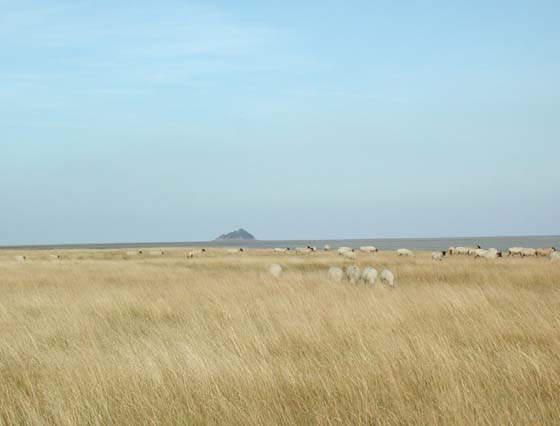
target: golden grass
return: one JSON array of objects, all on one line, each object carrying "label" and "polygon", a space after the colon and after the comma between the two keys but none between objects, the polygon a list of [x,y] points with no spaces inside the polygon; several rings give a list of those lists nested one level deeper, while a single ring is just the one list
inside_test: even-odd
[{"label": "golden grass", "polygon": [[[27,252],[27,262],[14,262],[15,252],[0,252],[0,423],[7,425],[450,425],[560,425],[560,264],[541,259],[476,260],[457,256],[434,265],[427,252],[412,258],[399,258],[393,253],[359,254],[357,265],[393,269],[397,278],[397,288],[329,283],[325,277],[327,266],[351,264],[332,253],[317,253],[307,256],[254,251],[233,255],[217,249],[200,258],[186,259],[186,250],[167,250],[166,256],[126,258],[123,251],[66,251],[59,262],[48,259],[49,252]],[[265,266],[272,262],[283,265],[285,273],[279,281],[267,275]]]}]

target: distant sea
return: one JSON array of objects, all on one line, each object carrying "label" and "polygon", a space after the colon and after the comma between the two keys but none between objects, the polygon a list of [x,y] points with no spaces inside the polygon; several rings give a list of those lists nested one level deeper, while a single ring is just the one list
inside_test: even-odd
[{"label": "distant sea", "polygon": [[394,250],[400,248],[406,248],[414,250],[444,250],[451,246],[472,246],[479,245],[484,248],[492,247],[500,250],[504,250],[514,246],[529,247],[555,247],[560,249],[560,236],[510,236],[506,237],[463,237],[441,238],[400,238],[366,239],[316,240],[230,240],[187,242],[158,242],[79,244],[41,245],[13,246],[0,246],[0,249],[44,250],[53,249],[121,249],[141,247],[145,248],[168,247],[229,247],[262,248],[287,247],[292,248],[310,245],[320,248],[327,244],[334,248],[345,246],[356,248],[361,246],[372,245],[381,250]]}]

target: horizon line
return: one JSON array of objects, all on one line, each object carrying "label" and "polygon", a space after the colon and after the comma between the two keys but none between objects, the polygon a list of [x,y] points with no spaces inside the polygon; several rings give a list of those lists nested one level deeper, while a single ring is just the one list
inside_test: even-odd
[{"label": "horizon line", "polygon": [[434,240],[457,239],[471,240],[479,238],[484,239],[515,238],[560,238],[560,235],[551,235],[539,234],[537,235],[497,235],[475,236],[456,236],[434,237],[384,237],[362,238],[346,238],[292,239],[242,239],[220,240],[216,239],[210,240],[186,241],[149,241],[127,242],[97,242],[75,243],[48,243],[0,245],[0,250],[27,249],[50,249],[57,248],[62,249],[66,248],[70,249],[74,248],[109,249],[113,247],[162,247],[178,245],[188,247],[186,244],[194,244],[198,245],[208,243],[218,243],[226,245],[230,243],[242,243],[261,242],[265,243],[274,242],[285,242],[289,241],[294,242],[331,241],[364,241],[375,240],[379,241],[390,240],[396,241],[401,240]]}]

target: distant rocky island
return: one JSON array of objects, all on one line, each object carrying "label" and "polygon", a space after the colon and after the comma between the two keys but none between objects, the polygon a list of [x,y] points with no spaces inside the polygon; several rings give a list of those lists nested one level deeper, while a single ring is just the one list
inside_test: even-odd
[{"label": "distant rocky island", "polygon": [[216,238],[215,240],[255,240],[255,237],[247,231],[241,228],[241,229],[231,232],[227,234],[223,234]]}]

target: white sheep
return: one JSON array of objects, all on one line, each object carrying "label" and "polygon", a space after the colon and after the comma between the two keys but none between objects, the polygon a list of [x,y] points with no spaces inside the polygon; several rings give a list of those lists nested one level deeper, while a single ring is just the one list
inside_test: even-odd
[{"label": "white sheep", "polygon": [[455,253],[456,248],[452,246],[448,247],[447,253],[450,255],[454,255]]},{"label": "white sheep", "polygon": [[487,259],[497,259],[498,257],[502,257],[502,253],[501,253],[494,249],[495,250],[489,249],[491,250],[487,250],[483,257]]},{"label": "white sheep", "polygon": [[345,252],[353,251],[353,249],[349,247],[339,247],[337,251],[339,255],[341,255]]},{"label": "white sheep", "polygon": [[324,251],[329,251],[331,250],[331,246],[327,244],[325,244],[323,248]]},{"label": "white sheep", "polygon": [[360,249],[360,251],[365,252],[376,252],[379,250],[376,247],[372,246],[361,246]]},{"label": "white sheep", "polygon": [[270,266],[269,264],[268,271],[269,273],[276,278],[280,278],[280,277],[282,273],[282,268],[280,265],[276,264],[271,264]]},{"label": "white sheep", "polygon": [[502,253],[495,248],[491,248],[485,251],[487,252],[482,256],[487,259],[496,259],[500,257],[502,257]]},{"label": "white sheep", "polygon": [[26,256],[21,255],[17,255],[14,257],[15,261],[22,262],[24,262],[26,260]]},{"label": "white sheep", "polygon": [[150,250],[149,255],[154,256],[159,256],[164,255],[164,252],[162,251],[151,251]]},{"label": "white sheep", "polygon": [[488,252],[488,250],[482,249],[475,249],[473,254],[475,258],[482,258],[486,256]]},{"label": "white sheep", "polygon": [[536,249],[536,255],[540,257],[546,257],[550,255],[551,253],[556,252],[556,248],[555,247],[551,247],[549,248],[540,248]]},{"label": "white sheep", "polygon": [[273,251],[277,253],[284,253],[288,251],[288,249],[286,248],[274,248]]},{"label": "white sheep", "polygon": [[453,254],[462,255],[474,255],[476,250],[481,249],[481,248],[480,244],[476,246],[459,246],[454,248],[453,253]]},{"label": "white sheep", "polygon": [[342,253],[342,256],[348,259],[356,260],[356,254],[354,252],[350,251],[347,251]]},{"label": "white sheep", "polygon": [[390,270],[386,269],[381,272],[380,278],[381,282],[382,282],[392,287],[394,286],[395,276]]},{"label": "white sheep", "polygon": [[49,257],[50,259],[54,260],[58,260],[62,257],[60,255],[54,254],[50,254]]},{"label": "white sheep", "polygon": [[377,281],[378,273],[376,269],[372,267],[366,267],[362,272],[361,276],[361,280],[368,284],[373,284]]},{"label": "white sheep", "polygon": [[522,256],[522,251],[525,249],[522,247],[513,247],[508,250],[508,256],[513,256],[511,257],[518,256]]},{"label": "white sheep", "polygon": [[244,251],[243,248],[230,248],[226,250],[227,253],[232,254],[236,254]]},{"label": "white sheep", "polygon": [[358,282],[361,276],[361,272],[360,268],[354,265],[346,268],[345,272],[347,277],[350,282],[354,283]]},{"label": "white sheep", "polygon": [[434,261],[442,261],[444,256],[445,256],[445,251],[435,251],[431,254],[433,262]]},{"label": "white sheep", "polygon": [[312,252],[312,249],[308,247],[296,247],[295,251],[297,255],[298,254],[308,254]]},{"label": "white sheep", "polygon": [[459,246],[460,247],[455,247],[454,252],[454,254],[461,255],[465,255],[469,254],[470,249],[469,247]]},{"label": "white sheep", "polygon": [[524,257],[535,257],[536,255],[536,250],[533,248],[523,248],[523,250],[521,252],[521,256]]},{"label": "white sheep", "polygon": [[403,248],[399,249],[397,251],[398,256],[406,256],[411,257],[409,256],[414,256],[413,252],[407,249]]},{"label": "white sheep", "polygon": [[467,247],[468,249],[468,254],[471,255],[475,255],[477,251],[477,250],[481,250],[481,248],[480,246],[476,246],[474,247]]},{"label": "white sheep", "polygon": [[328,279],[332,282],[338,283],[342,282],[344,275],[343,270],[337,267],[330,267],[328,271]]},{"label": "white sheep", "polygon": [[142,253],[142,251],[138,250],[134,251],[128,251],[126,252],[127,256],[132,256],[141,255]]}]

